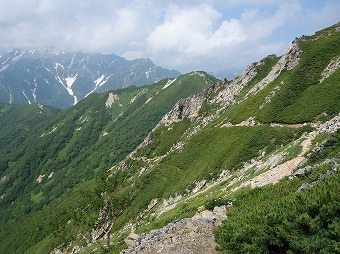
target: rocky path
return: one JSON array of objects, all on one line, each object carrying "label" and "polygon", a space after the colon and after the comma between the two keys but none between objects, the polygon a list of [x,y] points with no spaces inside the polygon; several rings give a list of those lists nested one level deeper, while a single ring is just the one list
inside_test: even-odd
[{"label": "rocky path", "polygon": [[[305,140],[301,144],[302,150],[298,156],[265,172],[243,183],[239,186],[232,191],[234,191],[242,187],[249,185],[253,188],[265,185],[270,183],[274,184],[284,177],[289,176],[296,167],[305,159],[304,155],[309,151],[313,140],[317,134],[326,132],[331,133],[337,131],[340,127],[340,113],[338,115],[326,122],[320,125],[316,124],[312,124],[312,126],[317,128],[317,131],[314,131],[308,134]],[[292,125],[289,127],[295,127],[298,125]]]},{"label": "rocky path", "polygon": [[290,160],[271,169],[243,183],[232,191],[235,191],[242,187],[249,185],[253,188],[263,186],[270,183],[275,184],[281,179],[285,177],[290,175],[295,168],[305,159],[304,155],[310,150],[311,144],[317,133],[318,132],[310,132],[307,137],[301,144],[302,150],[298,156]]},{"label": "rocky path", "polygon": [[[141,236],[131,233],[128,239],[125,240],[129,248],[121,253],[146,254],[166,253],[169,254],[215,254],[220,252],[215,250],[215,240],[212,233],[212,229],[226,219],[226,206],[215,207],[213,212],[209,211],[204,211],[191,218],[187,218],[170,223],[163,228],[150,231],[148,234],[142,234]],[[231,191],[235,191],[240,188],[249,185],[253,188],[263,186],[267,184],[275,184],[281,179],[291,174],[305,158],[304,155],[310,150],[313,140],[317,134],[326,132],[331,133],[340,128],[340,114],[332,119],[322,124],[313,124],[317,130],[307,134],[305,140],[301,141],[302,150],[295,158],[276,166],[257,176],[243,183]],[[296,128],[303,126],[297,123],[296,125],[285,125],[285,127]],[[228,178],[231,176],[227,175],[224,177]],[[271,163],[275,163],[274,159]]]},{"label": "rocky path", "polygon": [[153,230],[146,234],[140,236],[134,233],[130,234],[129,238],[125,241],[129,247],[128,249],[123,251],[122,253],[145,254],[154,254],[158,253],[175,254],[181,253],[182,254],[215,254],[220,253],[215,250],[215,240],[211,230],[218,225],[226,218],[226,210],[225,205],[221,207],[215,207],[213,211],[204,211],[195,215],[193,218],[187,218],[173,222],[160,229]]}]

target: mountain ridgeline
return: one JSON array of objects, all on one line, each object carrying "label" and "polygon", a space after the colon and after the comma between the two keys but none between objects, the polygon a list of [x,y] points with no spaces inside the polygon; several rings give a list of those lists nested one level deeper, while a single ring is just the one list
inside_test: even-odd
[{"label": "mountain ridgeline", "polygon": [[[2,219],[9,217],[14,213],[5,212],[7,208],[23,214],[32,209],[38,209],[59,197],[80,183],[94,178],[96,174],[110,167],[121,160],[138,146],[143,140],[165,113],[169,111],[178,100],[203,89],[208,84],[217,80],[205,73],[194,72],[175,79],[169,79],[163,80],[153,85],[140,87],[131,87],[101,94],[90,95],[75,106],[65,111],[59,112],[42,105],[34,105],[27,107],[4,104],[1,108],[2,125],[11,124],[2,127],[4,131],[2,140],[1,153],[7,156],[1,156],[1,177],[7,180],[1,188],[0,193],[6,193],[2,200],[3,208],[1,214]],[[15,125],[14,120],[21,123],[21,125]],[[28,114],[30,122],[25,121]],[[15,131],[10,127],[15,126]],[[21,202],[16,202],[18,198]],[[19,204],[21,208],[15,206]],[[27,205],[22,206],[23,202]]]},{"label": "mountain ridgeline", "polygon": [[[258,62],[249,65],[245,71],[233,80],[218,80],[203,72],[193,72],[174,79],[166,79],[149,86],[133,87],[90,95],[69,109],[62,111],[41,105],[22,106],[5,104],[0,107],[1,128],[5,130],[1,135],[0,160],[0,253],[154,253],[280,253],[336,253],[340,245],[339,225],[340,201],[338,194],[340,141],[340,23],[311,35],[303,36],[294,40],[289,48],[282,56],[270,55]],[[22,123],[15,128],[11,128],[16,121]]]},{"label": "mountain ridgeline", "polygon": [[94,92],[98,93],[114,89],[123,88],[132,85],[138,86],[152,84],[164,78],[176,78],[181,74],[177,71],[164,69],[157,66],[148,59],[142,59],[128,60],[113,54],[108,55],[98,54],[91,54],[79,52],[74,53],[66,52],[51,48],[38,50],[24,51],[16,49],[0,54],[0,103],[27,104],[39,103],[58,108],[67,108],[75,104],[85,97]]}]

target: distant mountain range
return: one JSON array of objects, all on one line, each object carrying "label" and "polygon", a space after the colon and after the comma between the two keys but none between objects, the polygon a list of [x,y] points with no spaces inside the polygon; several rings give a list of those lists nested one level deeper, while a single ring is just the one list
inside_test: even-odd
[{"label": "distant mountain range", "polygon": [[80,100],[94,92],[102,92],[114,89],[124,88],[133,85],[138,86],[152,84],[164,78],[177,78],[181,73],[175,70],[168,70],[157,66],[149,59],[142,59],[128,60],[113,54],[91,54],[79,52],[73,53],[61,51],[53,48],[25,51],[16,49],[0,54],[0,103],[25,104],[41,103],[58,108],[67,108],[75,104]]}]

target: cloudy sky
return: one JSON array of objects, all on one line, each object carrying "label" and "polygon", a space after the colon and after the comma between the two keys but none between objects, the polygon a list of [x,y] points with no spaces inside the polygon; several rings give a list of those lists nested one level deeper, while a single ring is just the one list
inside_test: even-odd
[{"label": "cloudy sky", "polygon": [[281,55],[295,37],[305,34],[307,35],[340,21],[340,0],[334,0],[175,0],[171,1],[161,0],[0,0],[0,50],[5,51],[13,48],[32,49],[43,47],[54,47],[67,51],[74,51],[112,53],[122,56],[128,59],[148,57],[156,64],[167,68],[176,69],[184,73],[194,70],[216,71],[232,68],[244,67],[251,62],[258,61],[267,55],[273,53]]}]

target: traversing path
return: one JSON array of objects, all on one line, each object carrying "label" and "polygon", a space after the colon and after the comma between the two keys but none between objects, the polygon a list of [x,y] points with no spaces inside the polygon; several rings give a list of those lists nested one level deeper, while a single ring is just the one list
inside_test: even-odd
[{"label": "traversing path", "polygon": [[252,188],[257,187],[263,186],[267,184],[275,184],[281,179],[285,177],[290,175],[295,168],[297,168],[300,163],[306,158],[304,156],[308,150],[309,151],[313,140],[318,133],[319,132],[315,131],[308,134],[305,140],[301,143],[302,149],[298,156],[271,169],[270,169],[263,173],[249,180],[244,182],[240,185],[231,191],[235,191],[240,188],[250,185]]}]

